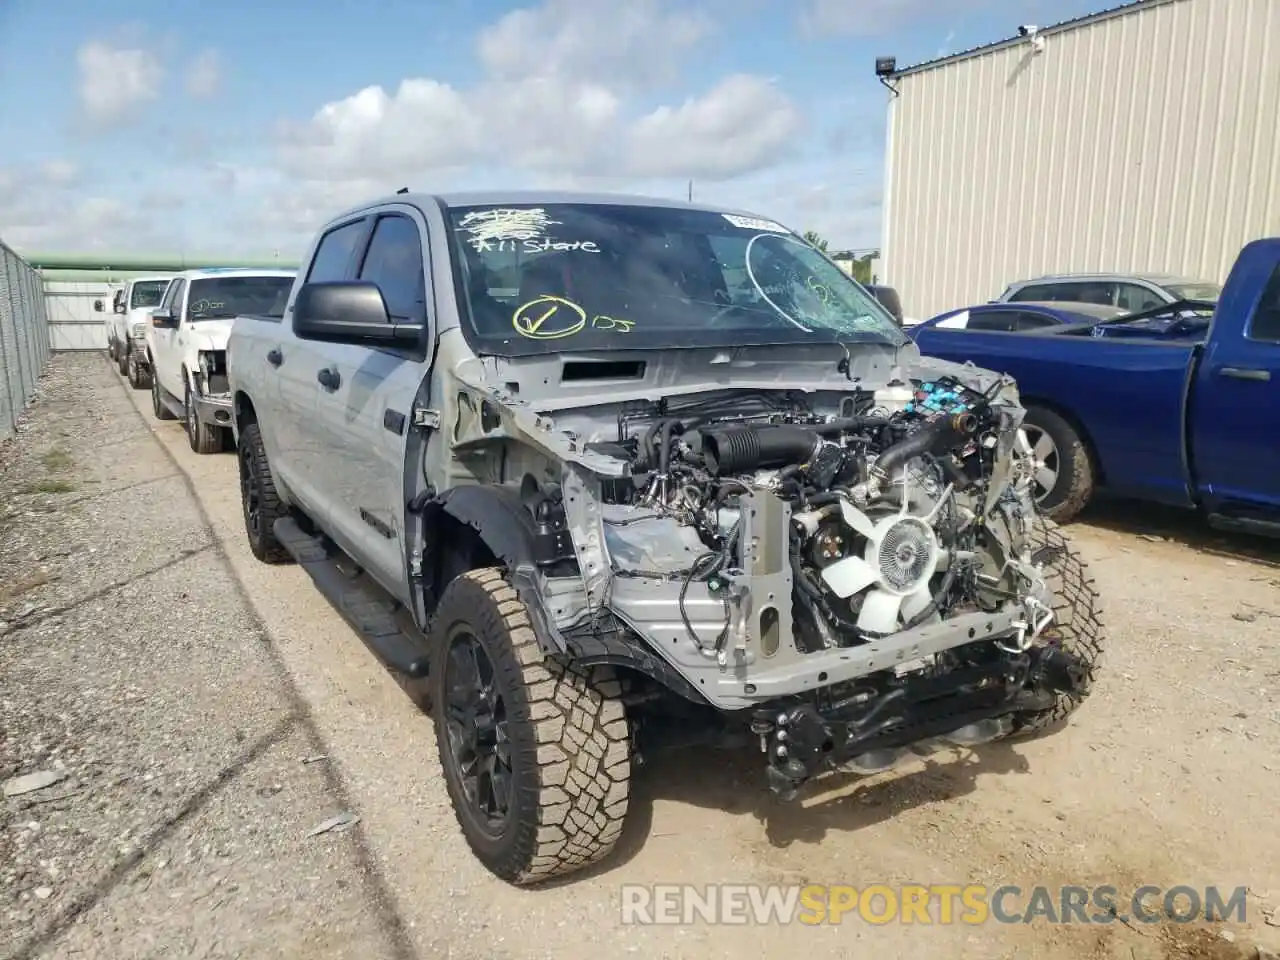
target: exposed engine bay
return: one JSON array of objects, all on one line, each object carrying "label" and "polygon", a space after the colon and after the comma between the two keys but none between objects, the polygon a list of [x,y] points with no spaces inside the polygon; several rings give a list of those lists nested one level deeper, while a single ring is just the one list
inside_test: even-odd
[{"label": "exposed engine bay", "polygon": [[[811,774],[821,755],[857,755],[863,767],[879,762],[856,744],[908,719],[888,707],[913,685],[939,684],[938,697],[958,681],[968,695],[998,682],[1003,700],[1048,678],[1046,689],[1069,689],[1078,679],[1075,665],[1053,653],[1028,653],[1054,617],[1040,557],[1032,557],[1028,531],[1036,513],[1030,495],[1031,457],[1016,455],[1022,407],[997,401],[1002,382],[984,395],[951,377],[890,385],[844,405],[839,416],[814,414],[800,397],[791,407],[748,398],[685,401],[685,406],[644,404],[619,416],[619,441],[589,446],[630,462],[633,475],[602,490],[598,521],[610,570],[606,604],[721,710],[757,706],[752,728],[772,752],[771,778],[796,784]],[[940,733],[987,740],[1008,728],[976,727],[960,715],[938,720]],[[978,719],[992,711],[977,700],[966,709]]]},{"label": "exposed engine bay", "polygon": [[[770,512],[788,512],[787,564],[792,586],[790,606],[775,594],[778,618],[794,618],[796,646],[806,652],[857,645],[935,621],[961,609],[986,610],[1018,597],[1037,610],[1031,582],[1019,583],[1009,535],[983,523],[994,485],[1007,486],[1012,478],[998,470],[1000,438],[1014,428],[988,398],[949,379],[873,394],[864,409],[839,418],[822,418],[795,411],[763,414],[671,416],[655,420],[629,441],[637,493],[604,509],[606,537],[616,576],[700,582],[730,603],[735,585],[759,566],[758,539]],[[680,617],[703,651],[725,663],[731,654],[733,623],[729,617],[711,646],[703,645],[684,612]],[[1028,509],[1012,486],[1010,512]],[[768,624],[759,630],[768,653]],[[1033,635],[1042,616],[1027,625]]]}]

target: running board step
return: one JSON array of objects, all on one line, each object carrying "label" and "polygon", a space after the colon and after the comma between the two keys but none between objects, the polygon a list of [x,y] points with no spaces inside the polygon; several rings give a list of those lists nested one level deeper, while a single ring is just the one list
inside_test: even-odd
[{"label": "running board step", "polygon": [[412,678],[422,678],[428,676],[429,664],[422,641],[403,632],[394,615],[399,605],[363,576],[354,577],[338,563],[337,557],[342,556],[335,548],[331,550],[325,539],[307,534],[292,517],[281,517],[273,525],[274,536],[313,580],[317,587],[361,636],[368,647],[391,668]]},{"label": "running board step", "polygon": [[162,387],[158,387],[161,402],[176,419],[185,420],[186,416],[185,400],[174,396],[167,391]]}]

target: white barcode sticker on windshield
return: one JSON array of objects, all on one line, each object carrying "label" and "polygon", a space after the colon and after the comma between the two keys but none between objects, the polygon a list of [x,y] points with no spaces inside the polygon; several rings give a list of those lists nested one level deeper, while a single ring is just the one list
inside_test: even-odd
[{"label": "white barcode sticker on windshield", "polygon": [[787,228],[775,222],[768,220],[729,214],[723,214],[724,218],[733,225],[743,229],[784,233],[791,233]]}]

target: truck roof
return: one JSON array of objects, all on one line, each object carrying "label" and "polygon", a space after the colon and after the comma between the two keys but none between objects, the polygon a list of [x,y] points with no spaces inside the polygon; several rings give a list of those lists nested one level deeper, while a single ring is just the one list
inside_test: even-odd
[{"label": "truck roof", "polygon": [[1011,286],[1022,286],[1033,283],[1051,282],[1060,280],[1085,281],[1098,281],[1102,282],[1122,280],[1140,280],[1159,285],[1182,283],[1187,284],[1206,283],[1210,281],[1167,273],[1157,272],[1138,271],[1134,272],[1070,272],[1049,274],[1014,282]]},{"label": "truck roof", "polygon": [[492,190],[442,193],[438,194],[415,192],[395,194],[374,198],[343,211],[328,222],[347,217],[374,206],[397,203],[425,207],[439,205],[451,207],[498,205],[559,204],[593,204],[662,207],[732,215],[770,220],[776,223],[776,219],[748,210],[688,202],[672,198],[654,197],[640,194],[535,189],[531,190]]},{"label": "truck roof", "polygon": [[249,277],[277,276],[282,277],[296,277],[297,270],[290,269],[244,268],[209,268],[207,269],[192,269],[183,271],[173,276],[189,280],[209,278],[230,277],[242,276]]}]

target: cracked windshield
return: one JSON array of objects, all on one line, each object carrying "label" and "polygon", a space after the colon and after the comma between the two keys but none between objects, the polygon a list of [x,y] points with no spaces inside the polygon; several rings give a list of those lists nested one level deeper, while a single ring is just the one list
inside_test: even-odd
[{"label": "cracked windshield", "polygon": [[470,322],[481,339],[507,343],[522,352],[568,348],[617,349],[644,347],[848,341],[904,342],[901,332],[880,303],[803,239],[769,219],[660,206],[554,204],[537,207],[462,207],[448,212],[459,250]]}]

